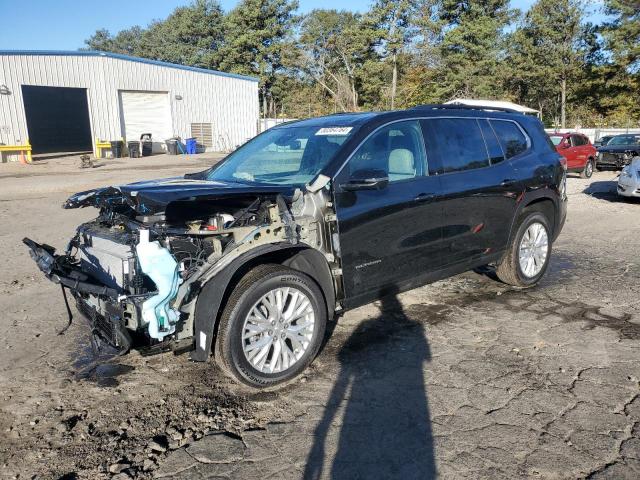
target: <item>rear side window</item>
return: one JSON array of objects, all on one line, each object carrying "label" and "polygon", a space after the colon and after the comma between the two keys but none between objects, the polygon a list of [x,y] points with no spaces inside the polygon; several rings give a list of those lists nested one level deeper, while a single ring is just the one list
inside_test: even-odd
[{"label": "rear side window", "polygon": [[501,162],[505,160],[504,153],[494,132],[488,121],[488,120],[483,119],[478,121],[483,134],[489,156],[491,164],[496,164]]},{"label": "rear side window", "polygon": [[507,159],[511,158],[527,150],[527,139],[515,123],[510,121],[494,120],[489,120],[496,134],[505,153]]},{"label": "rear side window", "polygon": [[446,173],[469,170],[486,167],[490,164],[480,127],[476,119],[458,119],[442,118],[425,120],[423,124],[426,131],[426,141],[429,157],[433,156],[439,160],[439,173]]},{"label": "rear side window", "polygon": [[584,138],[578,135],[574,135],[571,137],[572,141],[572,146],[580,146],[585,145]]}]

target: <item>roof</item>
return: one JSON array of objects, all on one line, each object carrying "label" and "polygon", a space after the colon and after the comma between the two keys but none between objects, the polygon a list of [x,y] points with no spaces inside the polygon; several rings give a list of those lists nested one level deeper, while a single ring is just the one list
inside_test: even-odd
[{"label": "roof", "polygon": [[453,104],[473,106],[491,107],[492,106],[499,108],[510,109],[522,113],[528,113],[535,114],[539,113],[537,110],[524,106],[516,104],[512,102],[506,101],[485,100],[479,99],[466,99],[455,99],[444,103],[447,104]]},{"label": "roof", "polygon": [[239,79],[244,80],[258,82],[258,78],[250,76],[224,72],[203,68],[182,65],[161,61],[102,51],[84,51],[80,50],[76,51],[35,50],[34,50],[0,50],[0,56],[71,56],[94,57],[103,57],[141,63],[189,71]]}]

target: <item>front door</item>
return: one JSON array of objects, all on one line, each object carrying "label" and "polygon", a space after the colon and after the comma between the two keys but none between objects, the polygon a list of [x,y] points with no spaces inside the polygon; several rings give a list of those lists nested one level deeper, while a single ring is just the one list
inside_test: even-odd
[{"label": "front door", "polygon": [[[424,277],[440,266],[441,212],[437,198],[439,191],[439,178],[429,174],[421,128],[419,121],[401,121],[382,127],[370,136],[357,150],[336,178],[335,201],[339,232],[345,293],[347,306],[361,305],[390,292],[400,291],[418,286]],[[364,170],[384,172],[388,175],[389,183],[379,190],[366,190],[346,191],[340,187]]]},{"label": "front door", "polygon": [[[504,249],[507,243],[520,186],[517,180],[515,171],[508,159],[523,152],[527,142],[515,123],[471,118],[436,118],[423,121],[427,143],[428,158],[436,162],[441,184],[441,197],[443,221],[443,258],[446,265],[477,263]],[[505,148],[501,146],[494,130],[504,130]],[[519,133],[524,144],[517,138],[506,138]]]}]

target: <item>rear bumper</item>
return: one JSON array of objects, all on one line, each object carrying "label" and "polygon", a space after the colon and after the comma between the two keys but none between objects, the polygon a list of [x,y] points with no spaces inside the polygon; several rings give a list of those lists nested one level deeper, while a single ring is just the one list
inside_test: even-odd
[{"label": "rear bumper", "polygon": [[567,207],[568,201],[565,197],[565,199],[559,202],[558,215],[558,220],[556,223],[553,241],[557,239],[561,232],[563,228],[566,221],[567,213]]}]

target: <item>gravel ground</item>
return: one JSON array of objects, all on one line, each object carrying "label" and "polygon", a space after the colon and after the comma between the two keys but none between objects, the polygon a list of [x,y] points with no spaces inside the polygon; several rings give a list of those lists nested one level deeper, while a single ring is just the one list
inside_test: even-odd
[{"label": "gravel ground", "polygon": [[69,193],[98,186],[197,171],[217,159],[205,156],[107,161],[97,169],[79,170],[77,158],[50,160],[44,166],[0,165],[0,212],[3,253],[0,268],[0,330],[0,478],[338,478],[585,478],[638,479],[640,468],[640,202],[618,200],[615,194],[616,172],[599,172],[590,180],[569,178],[569,219],[554,249],[549,273],[536,289],[516,290],[474,273],[468,273],[349,312],[332,327],[323,351],[303,377],[284,387],[257,393],[229,382],[213,364],[194,364],[184,355],[163,354],[146,358],[137,353],[118,358],[93,354],[85,325],[80,319],[62,336],[66,316],[59,289],[42,278],[20,241],[24,235],[62,248],[76,225],[94,216],[92,210],[64,211],[59,207]]}]

